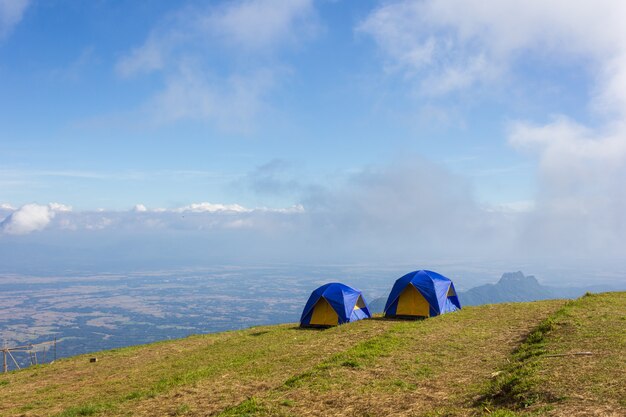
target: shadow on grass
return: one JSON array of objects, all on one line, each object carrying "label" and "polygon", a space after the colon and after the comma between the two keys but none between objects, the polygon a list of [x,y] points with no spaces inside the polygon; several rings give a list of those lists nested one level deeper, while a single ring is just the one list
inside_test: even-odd
[{"label": "shadow on grass", "polygon": [[[389,322],[395,322],[418,321],[422,321],[426,319],[426,317],[416,316],[403,316],[389,317],[377,316],[375,317],[367,318],[362,320],[382,321]],[[307,326],[294,326],[289,328],[293,330],[321,331],[336,327],[338,325],[327,325],[323,326],[319,325],[311,325]],[[351,323],[345,323],[338,326],[344,325],[348,325]]]},{"label": "shadow on grass", "polygon": [[259,332],[250,333],[250,336],[256,337],[261,336],[265,334],[267,334],[271,332],[269,331],[257,331]]},{"label": "shadow on grass", "polygon": [[367,320],[382,321],[400,322],[407,321],[421,321],[426,319],[426,317],[416,316],[400,316],[392,317],[376,316],[378,317],[373,317]]},{"label": "shadow on grass", "polygon": [[290,330],[309,331],[322,331],[330,329],[338,326],[304,326],[306,327],[298,326],[294,326],[290,328]]}]

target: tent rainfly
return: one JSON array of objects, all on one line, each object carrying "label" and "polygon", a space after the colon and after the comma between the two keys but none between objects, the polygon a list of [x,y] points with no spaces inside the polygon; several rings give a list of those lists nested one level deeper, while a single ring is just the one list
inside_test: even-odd
[{"label": "tent rainfly", "polygon": [[360,291],[344,284],[340,283],[328,283],[314,290],[307,301],[300,320],[301,327],[328,327],[351,322],[371,317],[368,306]]},{"label": "tent rainfly", "polygon": [[404,275],[396,281],[390,293],[384,311],[385,317],[409,318],[430,317],[458,310],[461,306],[451,280],[435,272],[426,270],[419,270]]}]

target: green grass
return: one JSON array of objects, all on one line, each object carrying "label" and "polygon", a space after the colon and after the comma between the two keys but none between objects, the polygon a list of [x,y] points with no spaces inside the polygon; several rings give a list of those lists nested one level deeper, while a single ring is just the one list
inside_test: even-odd
[{"label": "green grass", "polygon": [[[540,303],[501,305],[465,309],[461,312],[416,322],[387,321],[386,331],[371,339],[362,342],[321,362],[302,373],[292,376],[281,386],[261,394],[257,398],[267,411],[261,412],[256,415],[281,415],[286,412],[280,405],[291,400],[293,404],[288,411],[289,415],[308,414],[312,409],[321,414],[334,414],[338,409],[351,410],[346,414],[359,415],[403,414],[420,415],[437,408],[441,415],[468,414],[472,405],[465,398],[471,394],[487,374],[482,368],[491,369],[500,363],[498,359],[504,360],[515,346],[516,334],[529,331],[544,317],[552,313],[562,305],[562,301]],[[431,394],[432,390],[444,392],[455,400],[440,404]]]},{"label": "green grass", "polygon": [[264,411],[262,409],[254,398],[250,398],[239,404],[235,406],[228,408],[218,415],[220,416],[225,417],[251,417],[256,415]]},{"label": "green grass", "polygon": [[[624,292],[587,296],[573,302],[558,300],[529,303],[514,303],[465,308],[459,312],[419,321],[366,320],[321,331],[302,330],[293,325],[266,326],[96,353],[99,362],[89,364],[87,356],[80,356],[0,376],[0,389],[4,397],[0,405],[0,416],[141,416],[160,415],[285,416],[338,414],[361,416],[397,415],[436,416],[476,415],[511,416],[552,414],[581,408],[600,415],[623,411],[626,381],[622,352],[626,350]],[[548,356],[576,350],[592,350],[598,354],[590,357],[561,358]]]},{"label": "green grass", "polygon": [[57,415],[60,417],[70,417],[87,416],[91,416],[99,414],[113,408],[110,404],[85,404],[75,407],[69,408],[63,412]]},{"label": "green grass", "polygon": [[176,409],[173,414],[176,416],[178,416],[188,414],[191,410],[190,406],[186,404],[181,404],[177,406]]},{"label": "green grass", "polygon": [[539,364],[538,360],[541,356],[546,354],[545,341],[546,337],[555,327],[555,321],[559,316],[564,314],[572,303],[568,303],[555,313],[541,322],[537,327],[530,332],[523,342],[513,353],[508,361],[508,365],[494,378],[487,391],[481,399],[481,405],[486,408],[501,407],[506,407],[515,409],[526,408],[540,399],[541,393],[537,388],[539,381],[537,371]]},{"label": "green grass", "polygon": [[[626,293],[608,293],[604,294],[589,294],[575,301],[559,315],[555,317],[555,327],[548,335],[545,341],[546,355],[540,359],[538,365],[540,380],[541,395],[536,405],[531,407],[532,411],[545,407],[554,407],[566,414],[577,412],[589,415],[626,415],[626,365],[623,354],[626,350]],[[570,352],[592,352],[593,355],[567,356]],[[566,356],[547,356],[565,354]]]},{"label": "green grass", "polygon": [[[316,379],[326,381],[325,377],[331,373],[332,369],[340,367],[353,368],[359,368],[370,363],[377,358],[390,355],[393,350],[401,347],[402,341],[397,335],[403,327],[407,327],[405,322],[392,326],[382,334],[371,339],[366,340],[357,344],[348,350],[336,354],[307,371],[301,374],[290,377],[283,383],[286,387],[291,388],[302,384],[306,381]],[[317,387],[321,389],[329,389],[333,385],[324,383]]]},{"label": "green grass", "polygon": [[[492,415],[515,416],[522,412],[526,415],[542,415],[557,407],[564,408],[568,401],[574,404],[573,409],[579,409],[586,405],[571,399],[582,398],[589,400],[590,414],[602,414],[597,407],[613,403],[609,408],[624,411],[626,391],[626,370],[621,352],[626,348],[626,324],[624,320],[626,309],[626,293],[594,294],[588,293],[579,299],[569,302],[544,320],[531,332],[513,353],[499,374],[490,382],[477,404]],[[580,351],[591,352],[591,356],[568,355]]]}]

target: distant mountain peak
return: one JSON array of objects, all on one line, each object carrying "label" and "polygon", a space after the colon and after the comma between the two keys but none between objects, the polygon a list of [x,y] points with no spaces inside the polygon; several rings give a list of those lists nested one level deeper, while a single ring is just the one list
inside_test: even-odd
[{"label": "distant mountain peak", "polygon": [[498,282],[499,285],[511,285],[522,284],[526,286],[541,286],[537,280],[534,275],[525,276],[521,270],[516,272],[512,272],[504,273]]},{"label": "distant mountain peak", "polygon": [[549,288],[541,285],[533,275],[525,276],[522,271],[504,273],[500,279],[496,284],[487,284],[473,288],[459,295],[462,305],[474,305],[503,302],[528,301],[538,300],[552,298],[556,298],[556,294]]}]

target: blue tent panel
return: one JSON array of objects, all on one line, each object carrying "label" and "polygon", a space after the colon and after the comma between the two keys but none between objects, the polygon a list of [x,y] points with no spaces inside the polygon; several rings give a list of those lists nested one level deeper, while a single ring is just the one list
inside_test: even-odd
[{"label": "blue tent panel", "polygon": [[461,308],[454,286],[451,280],[436,272],[425,270],[419,270],[407,274],[398,279],[394,284],[387,301],[384,312],[386,317],[392,317],[397,315],[396,313],[401,293],[411,284],[426,301],[429,305],[429,316],[434,316],[445,313],[455,311]]},{"label": "blue tent panel", "polygon": [[[329,304],[337,315],[338,319],[338,324],[342,324],[362,319],[371,317],[368,306],[360,291],[341,283],[328,283],[314,290],[310,296],[304,308],[300,320],[301,326],[306,326],[310,324],[316,304],[322,297]],[[363,301],[363,307],[359,308],[355,308],[359,300],[359,296]]]}]

